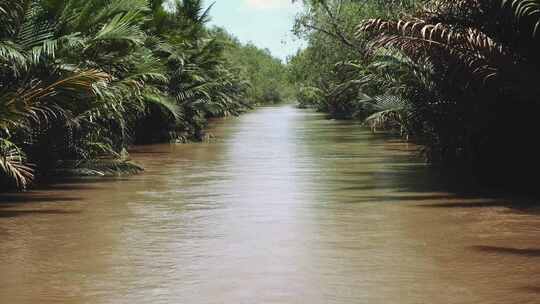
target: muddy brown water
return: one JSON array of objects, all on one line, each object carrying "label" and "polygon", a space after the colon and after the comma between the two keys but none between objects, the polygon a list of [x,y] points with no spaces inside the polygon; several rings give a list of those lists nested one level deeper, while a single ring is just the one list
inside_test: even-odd
[{"label": "muddy brown water", "polygon": [[90,303],[94,304],[151,303],[277,303],[411,303],[540,303],[540,214],[536,209],[511,207],[512,200],[461,195],[448,190],[413,154],[409,146],[372,133],[355,123],[327,120],[321,115],[289,106],[262,108],[238,118],[215,122],[211,130],[216,139],[209,143],[181,145],[159,145],[135,148],[133,157],[148,169],[144,174],[128,178],[67,181],[25,194],[4,195],[0,197],[0,303]]}]

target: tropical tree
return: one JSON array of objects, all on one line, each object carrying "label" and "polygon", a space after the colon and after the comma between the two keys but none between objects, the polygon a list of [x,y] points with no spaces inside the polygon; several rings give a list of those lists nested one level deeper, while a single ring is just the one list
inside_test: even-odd
[{"label": "tropical tree", "polygon": [[51,174],[104,175],[139,172],[141,168],[129,161],[127,149],[131,144],[161,141],[201,139],[207,118],[239,114],[250,107],[245,95],[250,87],[246,78],[234,73],[235,66],[224,56],[225,45],[206,28],[210,7],[204,7],[201,0],[166,1],[162,0],[31,0],[19,1],[0,0],[0,17],[4,21],[0,25],[0,184],[24,189],[37,177],[44,178]]},{"label": "tropical tree", "polygon": [[540,39],[537,34],[540,24],[540,2],[530,0],[476,1],[429,1],[425,8],[412,16],[395,20],[373,19],[362,22],[358,36],[371,35],[374,48],[384,47],[398,49],[415,63],[428,62],[432,67],[431,79],[437,92],[437,98],[425,98],[411,109],[414,114],[421,113],[422,131],[430,134],[427,152],[430,159],[453,163],[457,162],[480,168],[482,172],[512,174],[529,167],[535,161],[538,150],[528,146],[528,140],[536,134],[535,113],[539,110],[537,81],[540,69]]},{"label": "tropical tree", "polygon": [[364,94],[358,90],[358,72],[369,65],[371,61],[368,50],[369,41],[363,37],[355,36],[357,25],[365,18],[397,16],[402,13],[413,9],[418,1],[382,1],[374,0],[364,1],[342,0],[316,0],[314,1],[304,1],[304,10],[297,18],[294,31],[298,36],[308,41],[308,46],[290,59],[291,78],[297,85],[297,100],[303,106],[307,106],[313,102],[318,110],[330,113],[332,117],[347,118],[356,117],[359,110],[358,106],[365,98]]},{"label": "tropical tree", "polygon": [[[503,177],[523,175],[521,171],[534,170],[539,150],[529,145],[529,140],[535,136],[537,128],[535,116],[539,109],[537,81],[540,69],[540,2],[536,0],[508,0],[488,1],[484,0],[376,1],[317,0],[305,2],[308,9],[298,19],[297,25],[308,38],[309,46],[291,60],[293,76],[301,86],[299,100],[303,106],[313,106],[336,117],[363,119],[373,130],[394,130],[422,145],[427,161],[472,168],[480,176],[507,182]],[[350,28],[351,22],[358,25],[353,32]]]}]

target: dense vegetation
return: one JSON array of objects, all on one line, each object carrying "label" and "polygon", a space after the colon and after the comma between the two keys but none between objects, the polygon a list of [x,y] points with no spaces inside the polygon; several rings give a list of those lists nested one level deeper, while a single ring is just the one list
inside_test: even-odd
[{"label": "dense vegetation", "polygon": [[[239,114],[257,103],[280,100],[279,89],[261,86],[260,79],[277,69],[277,75],[283,75],[285,67],[266,52],[239,44],[222,31],[208,29],[209,9],[204,8],[201,0],[20,0],[0,0],[0,136],[0,188],[12,187],[24,189],[36,178],[57,174],[101,175],[136,172],[142,169],[129,161],[127,151],[129,144],[176,140],[181,141],[201,138],[208,118]],[[258,65],[269,66],[263,74],[259,74]],[[234,56],[243,56],[251,62],[242,62]],[[231,40],[235,46],[232,52]]]},{"label": "dense vegetation", "polygon": [[297,18],[294,32],[308,42],[308,47],[289,59],[288,68],[266,50],[240,42],[221,28],[208,28],[209,10],[202,5],[202,0],[0,0],[0,186],[24,189],[36,178],[57,174],[99,175],[136,172],[142,169],[129,161],[127,149],[131,144],[201,139],[209,118],[239,114],[257,104],[272,103],[291,98],[290,82],[296,83],[295,92],[300,106],[313,107],[336,118],[359,118],[375,130],[393,131],[421,145],[427,161],[458,167],[469,167],[482,176],[503,181],[536,172],[538,149],[531,141],[536,134],[535,116],[539,109],[540,45],[540,0],[304,0],[304,11]]},{"label": "dense vegetation", "polygon": [[296,33],[308,40],[309,46],[291,59],[292,79],[298,83],[298,99],[301,106],[314,107],[335,117],[362,119],[375,130],[393,130],[423,146],[423,152],[428,161],[460,167],[468,167],[483,180],[505,184],[511,181],[521,183],[524,177],[537,172],[539,149],[531,141],[537,133],[536,117],[540,106],[538,81],[540,77],[540,0],[464,0],[394,1],[314,0],[305,2],[305,12],[297,18]]}]

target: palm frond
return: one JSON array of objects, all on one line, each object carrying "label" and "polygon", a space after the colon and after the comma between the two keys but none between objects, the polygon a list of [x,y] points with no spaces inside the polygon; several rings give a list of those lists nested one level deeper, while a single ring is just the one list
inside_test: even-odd
[{"label": "palm frond", "polygon": [[160,94],[152,93],[144,94],[144,98],[145,102],[149,103],[154,104],[165,110],[177,121],[183,118],[183,113],[180,106],[176,102],[175,100],[166,96]]},{"label": "palm frond", "polygon": [[508,6],[513,12],[517,22],[520,23],[529,23],[531,31],[531,35],[533,38],[537,38],[539,34],[540,28],[540,1],[536,0],[502,0],[502,6],[503,8]]},{"label": "palm frond", "polygon": [[376,112],[367,117],[364,122],[374,131],[381,130],[401,129],[402,132],[405,122],[406,100],[397,96],[386,96],[382,95],[375,97],[372,103]]},{"label": "palm frond", "polygon": [[[498,76],[498,67],[501,63],[509,64],[510,60],[507,56],[507,50],[484,33],[474,28],[469,28],[462,30],[457,30],[440,23],[436,24],[429,24],[423,21],[387,21],[379,19],[372,19],[364,22],[359,28],[359,33],[368,32],[380,34],[374,41],[374,47],[395,47],[413,58],[421,58],[437,51],[442,51],[449,56],[453,56],[474,74],[484,81]],[[458,65],[456,68],[462,67]]]},{"label": "palm frond", "polygon": [[0,138],[0,175],[7,177],[10,181],[14,183],[16,187],[24,191],[32,181],[34,177],[33,169],[26,162],[26,156],[23,151],[12,142],[4,138]]},{"label": "palm frond", "polygon": [[144,42],[144,34],[137,25],[137,21],[140,20],[141,16],[140,12],[136,11],[130,11],[122,15],[119,14],[115,16],[108,22],[104,24],[100,31],[94,36],[94,41],[127,41],[138,46]]}]

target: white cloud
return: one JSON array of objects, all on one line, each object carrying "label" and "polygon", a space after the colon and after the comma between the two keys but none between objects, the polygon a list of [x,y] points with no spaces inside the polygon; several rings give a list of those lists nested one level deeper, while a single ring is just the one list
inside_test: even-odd
[{"label": "white cloud", "polygon": [[289,8],[293,7],[293,5],[290,0],[245,0],[245,4],[250,8],[260,10],[272,9]]}]

